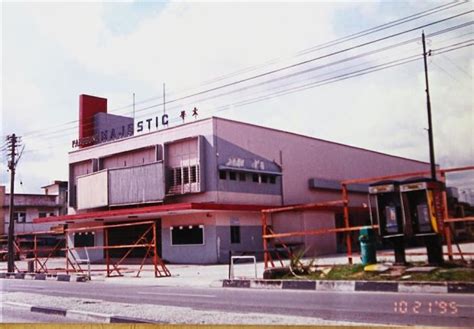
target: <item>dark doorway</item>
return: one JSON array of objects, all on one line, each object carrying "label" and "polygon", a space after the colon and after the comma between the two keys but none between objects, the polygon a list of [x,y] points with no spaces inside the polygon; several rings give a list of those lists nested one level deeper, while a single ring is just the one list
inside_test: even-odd
[{"label": "dark doorway", "polygon": [[[144,225],[140,225],[124,227],[114,227],[108,229],[109,246],[120,245],[134,245],[140,237],[150,228],[150,224],[146,224]],[[161,247],[161,219],[156,219],[156,225],[157,247],[158,254],[161,258],[162,245]],[[147,248],[143,247],[137,247],[132,250],[128,256],[128,258],[142,258],[146,255]],[[128,252],[130,248],[124,248],[122,249],[110,249],[109,254],[111,258],[121,258]],[[146,236],[147,243],[151,243],[153,238],[152,229]],[[149,255],[149,257],[153,255],[152,250]],[[118,224],[120,223],[110,223],[110,225]],[[144,244],[143,240],[140,244]]]}]

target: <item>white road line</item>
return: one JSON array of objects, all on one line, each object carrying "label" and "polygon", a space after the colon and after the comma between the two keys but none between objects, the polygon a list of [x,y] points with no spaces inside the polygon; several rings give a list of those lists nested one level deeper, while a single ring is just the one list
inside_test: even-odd
[{"label": "white road line", "polygon": [[474,305],[462,305],[458,304],[457,307],[473,308],[474,308]]},{"label": "white road line", "polygon": [[215,298],[218,296],[214,295],[210,295],[194,294],[175,293],[167,293],[149,292],[137,292],[137,294],[148,295],[160,295],[173,297],[173,296],[192,297],[198,297],[211,298]]}]

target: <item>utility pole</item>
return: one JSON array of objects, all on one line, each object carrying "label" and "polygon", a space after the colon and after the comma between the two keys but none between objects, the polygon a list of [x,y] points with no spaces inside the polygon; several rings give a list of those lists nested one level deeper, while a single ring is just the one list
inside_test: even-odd
[{"label": "utility pole", "polygon": [[8,234],[8,272],[13,274],[14,270],[14,246],[13,242],[14,236],[14,190],[15,170],[19,157],[17,160],[16,157],[17,153],[16,152],[20,138],[13,134],[7,136],[7,145],[10,152],[10,159],[8,163],[8,167],[10,171],[11,175],[10,182],[10,195],[9,216],[10,218]]},{"label": "utility pole", "polygon": [[436,176],[435,157],[434,151],[433,132],[431,112],[431,107],[429,89],[428,75],[427,56],[431,55],[431,51],[427,54],[426,50],[425,35],[423,30],[422,34],[423,54],[424,61],[425,79],[427,103],[428,122],[429,128],[428,126],[429,148],[430,154],[431,176],[432,180],[435,181],[437,180]]}]

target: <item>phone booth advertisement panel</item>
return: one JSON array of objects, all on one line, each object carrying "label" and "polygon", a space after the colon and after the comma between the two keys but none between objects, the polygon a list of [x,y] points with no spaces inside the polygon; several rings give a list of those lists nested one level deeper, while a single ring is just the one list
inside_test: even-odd
[{"label": "phone booth advertisement panel", "polygon": [[404,220],[406,225],[412,232],[414,236],[423,239],[427,248],[428,262],[433,265],[438,265],[443,263],[442,239],[442,234],[444,226],[442,199],[442,193],[445,188],[444,183],[435,181],[428,178],[420,178],[406,181],[400,185],[400,191],[402,203]]},{"label": "phone booth advertisement panel", "polygon": [[369,185],[369,194],[375,198],[375,204],[380,237],[389,242],[393,247],[395,255],[395,262],[398,264],[406,264],[405,249],[405,243],[404,239],[405,233],[405,226],[403,221],[402,206],[399,189],[399,183],[396,181],[382,181]]},{"label": "phone booth advertisement panel", "polygon": [[387,238],[397,236],[402,236],[404,232],[402,210],[398,186],[398,182],[378,182],[380,183],[372,184],[369,188],[369,193],[375,196],[377,213],[376,211],[379,227],[379,233],[383,238]]},{"label": "phone booth advertisement panel", "polygon": [[411,226],[412,231],[415,236],[441,234],[443,229],[443,225],[442,192],[444,187],[444,183],[429,181],[425,179],[421,181],[412,182],[400,185],[400,190],[402,197],[404,220],[406,224]]}]

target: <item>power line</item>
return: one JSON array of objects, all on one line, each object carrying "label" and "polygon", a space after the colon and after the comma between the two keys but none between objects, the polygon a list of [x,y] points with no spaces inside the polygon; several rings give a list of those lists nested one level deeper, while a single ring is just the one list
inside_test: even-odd
[{"label": "power line", "polygon": [[[298,52],[292,57],[298,57],[305,54],[330,47],[339,44],[377,32],[396,26],[436,13],[447,10],[460,5],[467,3],[467,1],[460,2],[454,1],[453,2],[432,8],[386,23],[356,33],[311,47]],[[282,60],[282,58],[280,57],[261,64],[252,66],[218,77],[205,81],[200,86],[223,80],[240,74],[245,73],[274,64]],[[163,97],[153,97],[142,102],[147,102],[153,100],[160,99]]]},{"label": "power line", "polygon": [[[291,88],[268,95],[259,97],[241,102],[236,104],[227,105],[216,110],[215,112],[224,111],[230,108],[238,107],[248,105],[292,93],[314,88],[360,76],[386,69],[410,63],[422,59],[421,55],[415,55],[406,58],[382,64],[356,72],[347,73],[337,77],[330,78],[325,81],[321,81],[308,84],[301,86]],[[470,39],[470,44],[460,46],[442,51],[434,55],[441,54],[474,45]]]},{"label": "power line", "polygon": [[[306,64],[332,56],[345,53],[349,51],[373,44],[414,31],[447,21],[473,12],[473,9],[465,12],[455,15],[413,28],[376,39],[326,54],[276,69],[272,70],[246,78],[242,79],[216,87],[215,87],[199,92],[167,101],[168,104],[200,95],[208,93],[256,79]],[[163,104],[157,104],[137,110],[137,112],[163,105]]]},{"label": "power line", "polygon": [[462,86],[464,86],[464,84],[455,77],[449,72],[445,69],[439,64],[437,63],[434,60],[429,62],[434,65],[440,70],[443,72],[454,81],[461,85]]},{"label": "power line", "polygon": [[[359,70],[343,74],[333,77],[302,85],[282,90],[266,95],[264,95],[250,99],[243,100],[239,102],[221,106],[212,110],[213,113],[225,111],[233,108],[240,107],[271,99],[277,97],[318,87],[365,75],[387,69],[410,63],[422,59],[422,55],[419,54],[414,55],[394,60]],[[432,56],[438,55],[474,45],[474,40],[473,39],[432,50]],[[180,122],[179,118],[170,120],[170,123]],[[35,150],[29,150],[24,153],[27,153],[40,151],[43,149],[39,149]],[[60,143],[50,147],[49,149],[57,145],[64,145],[64,143]]]},{"label": "power line", "polygon": [[[374,50],[347,58],[308,69],[269,80],[264,81],[253,85],[232,90],[195,101],[192,102],[199,102],[208,100],[253,88],[294,76],[300,75],[330,66],[338,64],[373,54],[407,44],[418,40],[418,38],[415,38],[407,40],[394,44],[390,45]],[[436,36],[462,28],[472,25],[472,20],[461,24],[436,31],[428,35],[428,37],[432,37]],[[36,137],[43,136],[54,135],[64,131],[73,130],[77,130],[77,127],[71,127],[52,132],[47,131],[37,134]],[[138,109],[137,112],[142,112],[162,104],[160,104],[149,107]],[[171,107],[173,109],[182,106],[182,105]],[[178,100],[176,99],[169,102],[175,102]],[[359,45],[356,46],[358,49]]]},{"label": "power line", "polygon": [[[461,5],[467,3],[467,1],[459,2],[454,1],[450,3],[432,8],[424,11],[401,18],[375,27],[352,34],[348,36],[324,43],[301,51],[296,54],[306,52],[306,53],[325,48],[344,42],[386,29],[423,17]],[[421,28],[463,15],[470,12],[466,12],[458,15],[452,16],[443,20],[431,23],[417,28]],[[77,123],[79,120],[75,120],[51,127],[54,128],[69,124]],[[41,129],[24,133],[24,136],[31,135],[37,132],[45,131]],[[152,100],[162,98],[160,97],[156,97],[135,103],[136,104],[141,104]],[[134,104],[118,108],[119,110],[128,108]],[[189,95],[184,97],[187,98],[191,97],[194,95]],[[219,88],[224,88],[227,86],[222,86]],[[379,39],[373,42],[381,41]],[[158,104],[156,106],[160,106],[163,104]],[[208,84],[205,81],[204,84]]]},{"label": "power line", "polygon": [[449,62],[460,71],[464,73],[468,78],[472,79],[472,77],[470,73],[465,70],[456,63],[453,61],[447,56],[443,56],[441,57]]}]

